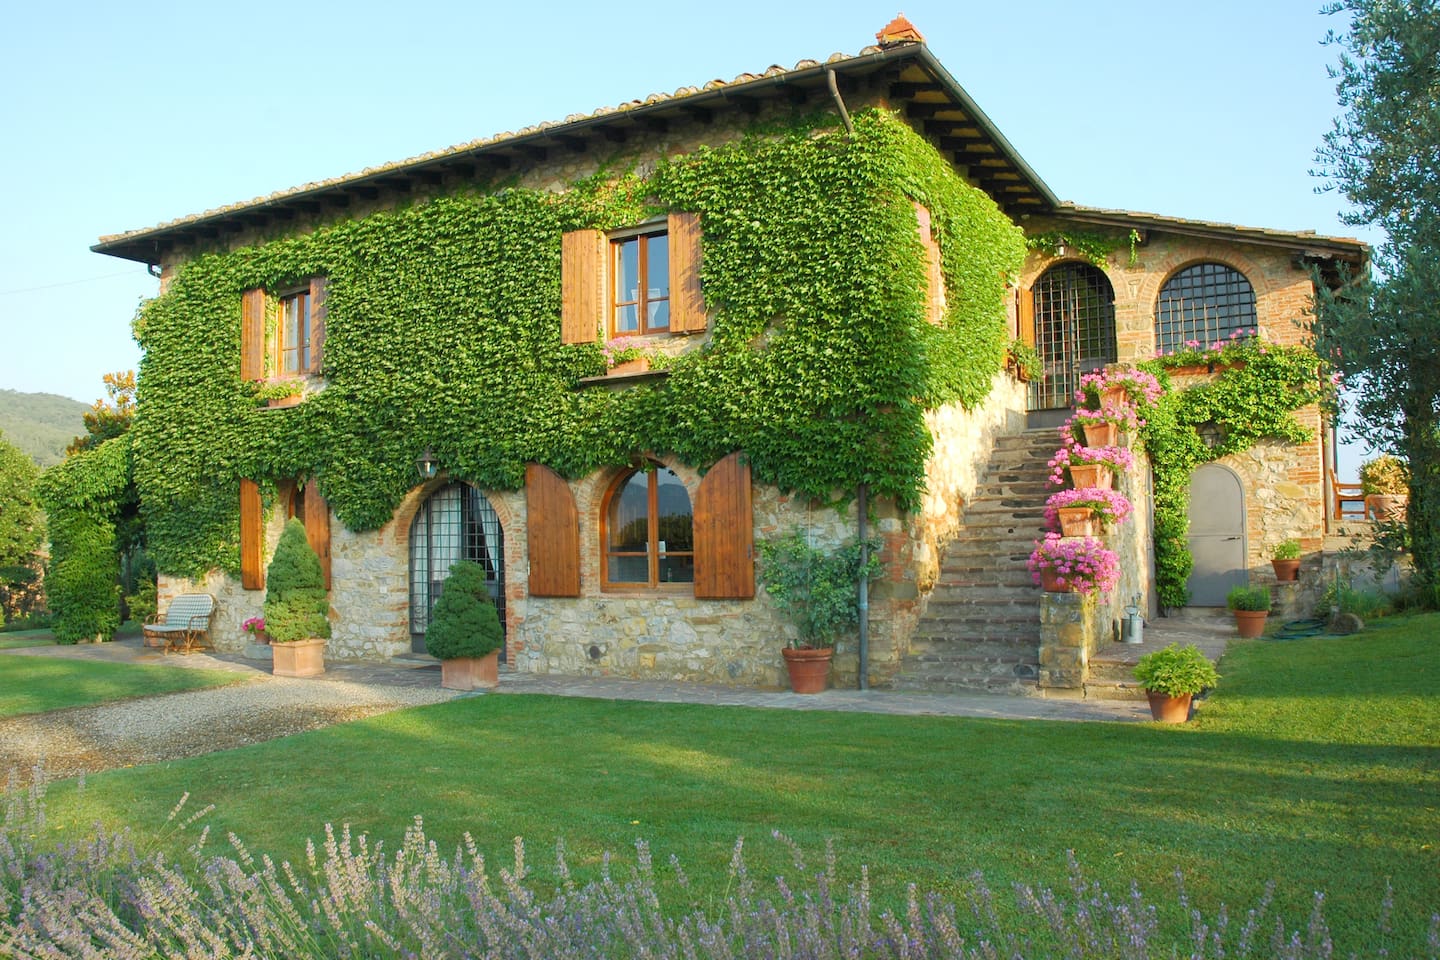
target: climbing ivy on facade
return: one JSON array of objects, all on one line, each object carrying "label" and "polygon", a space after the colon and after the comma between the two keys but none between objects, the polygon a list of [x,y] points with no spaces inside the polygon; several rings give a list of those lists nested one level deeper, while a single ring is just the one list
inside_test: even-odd
[{"label": "climbing ivy on facade", "polygon": [[[884,111],[857,114],[853,138],[814,121],[658,162],[653,171],[612,170],[556,193],[504,185],[438,197],[230,252],[201,255],[181,265],[165,292],[138,315],[133,332],[144,350],[133,461],[152,553],[165,573],[194,577],[212,568],[238,569],[238,479],[312,478],[340,520],[356,531],[382,526],[415,483],[414,457],[428,446],[452,477],[492,489],[518,489],[531,460],[573,477],[649,455],[671,455],[700,468],[743,449],[757,481],[823,501],[844,495],[863,482],[905,511],[917,506],[931,442],[922,417],[926,408],[982,402],[1005,358],[1007,285],[1017,276],[1025,251],[1023,235],[984,193],[966,184],[925,141]],[[671,210],[699,213],[703,227],[703,281],[712,334],[704,346],[673,359],[663,381],[619,391],[576,387],[605,368],[600,345],[563,345],[560,335],[560,237],[566,230],[624,228]],[[262,410],[255,386],[240,377],[241,293],[257,286],[275,293],[315,275],[328,278],[325,388],[291,410]],[[925,261],[916,226],[915,202],[929,209],[942,254],[948,308],[940,326],[925,322]]]}]

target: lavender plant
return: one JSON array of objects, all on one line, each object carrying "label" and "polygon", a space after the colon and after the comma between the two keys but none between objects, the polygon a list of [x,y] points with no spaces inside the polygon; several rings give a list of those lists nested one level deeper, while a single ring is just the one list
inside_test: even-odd
[{"label": "lavender plant", "polygon": [[[1269,894],[1235,926],[1223,906],[1211,917],[1190,903],[1180,882],[1178,907],[1190,924],[1184,940],[1166,933],[1158,917],[1174,905],[1149,902],[1136,887],[1119,897],[1086,880],[1072,854],[1068,891],[1017,885],[1013,909],[1006,911],[980,874],[972,874],[958,902],[910,888],[899,912],[877,907],[865,868],[849,883],[839,878],[835,851],[827,845],[823,868],[811,873],[797,845],[776,833],[792,853],[795,880],[782,875],[763,887],[747,872],[743,839],[733,849],[727,894],[707,911],[668,906],[648,846],[637,842],[635,862],[619,877],[607,856],[599,880],[581,885],[571,878],[562,843],[556,850],[558,885],[546,893],[529,882],[524,844],[516,838],[512,864],[494,869],[468,835],[452,856],[444,857],[417,817],[394,852],[364,836],[330,828],[299,866],[255,856],[233,835],[227,853],[209,853],[203,830],[181,863],[138,849],[128,834],[97,828],[83,840],[46,847],[35,840],[45,835],[43,775],[27,792],[8,792],[0,832],[0,956],[17,960],[100,958],[181,960],[185,958],[480,958],[582,960],[617,957],[701,959],[834,958],[997,960],[1064,956],[1076,960],[1165,957],[1316,960],[1334,955],[1320,894],[1303,929],[1269,915]],[[1440,957],[1440,914],[1429,918],[1425,956]],[[673,858],[669,868],[682,901],[693,901],[686,875]],[[1379,940],[1392,943],[1390,899],[1381,908]],[[193,826],[181,802],[171,814],[177,830]]]}]

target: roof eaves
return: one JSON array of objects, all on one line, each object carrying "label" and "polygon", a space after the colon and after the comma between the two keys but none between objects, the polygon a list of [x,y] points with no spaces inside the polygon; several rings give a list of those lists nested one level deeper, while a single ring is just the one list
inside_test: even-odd
[{"label": "roof eaves", "polygon": [[1356,238],[1326,236],[1310,231],[1290,231],[1176,217],[1146,212],[1094,207],[1063,201],[1053,210],[1053,216],[1097,225],[1146,227],[1197,236],[1231,240],[1238,239],[1263,245],[1280,246],[1306,253],[1337,255],[1362,263],[1369,260],[1370,245]]}]

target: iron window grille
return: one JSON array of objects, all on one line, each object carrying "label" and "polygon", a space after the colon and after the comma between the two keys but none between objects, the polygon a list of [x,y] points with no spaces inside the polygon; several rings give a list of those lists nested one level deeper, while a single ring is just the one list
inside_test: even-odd
[{"label": "iron window grille", "polygon": [[[452,483],[436,491],[422,505],[412,522],[410,534],[410,627],[413,648],[423,653],[423,640],[432,613],[451,565],[458,560],[474,561],[484,567],[490,598],[496,607],[503,631],[505,624],[504,555],[503,531],[495,509],[477,489],[465,483]],[[499,659],[506,660],[506,651],[502,645]]]},{"label": "iron window grille", "polygon": [[1256,300],[1252,285],[1242,273],[1222,263],[1205,262],[1195,264],[1176,273],[1162,287],[1156,307],[1156,350],[1165,353],[1183,350],[1187,343],[1197,343],[1203,348],[1217,341],[1226,341],[1234,331],[1256,327]]},{"label": "iron window grille", "polygon": [[1113,287],[1104,272],[1088,263],[1068,262],[1050,267],[1033,287],[1035,343],[1044,368],[1044,377],[1030,383],[1029,409],[1036,410],[1070,407],[1081,375],[1096,370],[1117,359],[1114,300]]}]

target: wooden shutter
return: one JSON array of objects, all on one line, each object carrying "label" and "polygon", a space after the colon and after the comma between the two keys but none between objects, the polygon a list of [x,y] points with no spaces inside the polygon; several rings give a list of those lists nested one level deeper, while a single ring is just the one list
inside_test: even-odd
[{"label": "wooden shutter", "polygon": [[1027,345],[1034,347],[1036,343],[1036,337],[1034,307],[1034,297],[1032,288],[1022,286],[1017,291],[1017,318],[1019,330],[1019,339]]},{"label": "wooden shutter", "polygon": [[[310,360],[309,373],[318,374],[322,371],[323,349],[326,332],[326,299],[328,292],[328,278],[316,277],[310,280],[310,309],[311,315]],[[327,568],[327,587],[329,577]]]},{"label": "wooden shutter", "polygon": [[927,208],[916,202],[914,208],[916,213],[918,234],[926,257],[926,283],[925,298],[927,323],[938,326],[943,325],[946,305],[943,265],[939,244],[935,237],[931,214]]},{"label": "wooden shutter", "polygon": [[532,463],[526,467],[527,540],[529,559],[529,592],[531,596],[576,597],[580,595],[579,546],[578,512],[569,485],[559,474],[544,465]]},{"label": "wooden shutter", "polygon": [[750,467],[737,451],[718,461],[702,479],[694,501],[694,535],[695,597],[705,599],[749,599],[754,597],[753,523]]},{"label": "wooden shutter", "polygon": [[265,293],[262,288],[251,288],[242,293],[242,340],[241,377],[245,380],[258,380],[264,378],[264,333]]},{"label": "wooden shutter", "polygon": [[671,212],[668,218],[668,233],[670,276],[670,330],[674,333],[704,333],[708,327],[700,279],[701,243],[701,219],[699,214],[688,212]]},{"label": "wooden shutter", "polygon": [[264,525],[263,506],[258,485],[254,480],[240,479],[240,543],[242,588],[249,590],[264,589],[263,547],[264,543]]},{"label": "wooden shutter", "polygon": [[324,575],[325,586],[327,590],[331,588],[331,560],[330,513],[327,501],[320,494],[313,480],[304,487],[304,523],[308,542],[319,558]]},{"label": "wooden shutter", "polygon": [[604,234],[597,230],[578,230],[562,234],[562,342],[567,344],[596,342],[598,331],[603,324],[607,299],[604,295],[606,246]]}]

